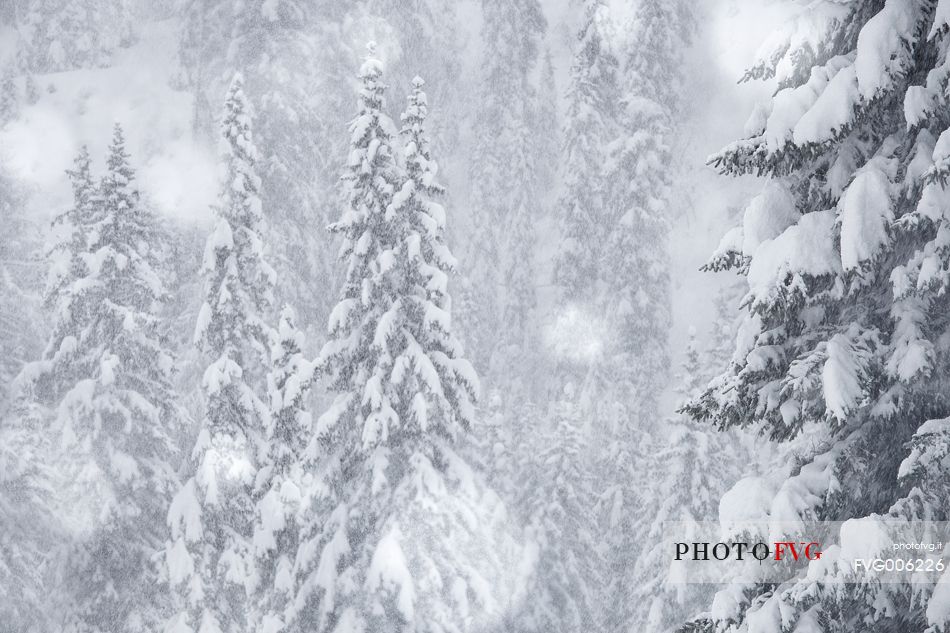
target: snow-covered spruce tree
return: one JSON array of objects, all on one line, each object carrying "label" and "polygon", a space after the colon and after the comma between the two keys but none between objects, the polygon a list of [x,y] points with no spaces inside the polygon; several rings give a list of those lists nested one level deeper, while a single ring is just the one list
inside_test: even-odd
[{"label": "snow-covered spruce tree", "polygon": [[503,375],[513,398],[532,397],[537,377],[535,355],[540,344],[532,339],[538,329],[529,325],[536,307],[535,252],[536,230],[546,189],[540,178],[545,171],[538,163],[536,139],[540,135],[550,135],[552,122],[539,120],[543,111],[538,102],[539,44],[547,27],[538,0],[484,0],[482,35],[484,49],[492,51],[484,68],[475,122],[478,135],[469,177],[472,184],[471,201],[474,235],[465,258],[472,287],[478,295],[470,304],[482,306],[477,319],[484,330],[476,335],[468,331],[466,337],[478,346],[472,349],[482,370]]},{"label": "snow-covered spruce tree", "polygon": [[348,206],[332,230],[343,236],[342,256],[347,268],[341,298],[331,315],[329,340],[320,356],[339,396],[317,423],[314,446],[328,470],[320,512],[308,511],[309,526],[299,561],[304,573],[298,608],[308,631],[404,631],[465,630],[496,612],[492,593],[484,590],[485,566],[499,553],[480,538],[490,525],[492,507],[479,503],[477,479],[453,447],[471,425],[478,380],[452,335],[447,280],[453,259],[442,239],[445,211],[433,198],[439,189],[423,126],[427,107],[418,81],[404,119],[405,171],[393,159],[393,124],[383,112],[382,68],[372,54],[361,67],[359,111],[351,126],[352,145],[345,177]]},{"label": "snow-covered spruce tree", "polygon": [[651,505],[640,488],[643,473],[650,472],[650,433],[660,431],[657,421],[658,397],[665,385],[669,361],[667,340],[670,317],[670,292],[667,242],[669,229],[672,122],[676,112],[679,66],[676,62],[686,44],[683,4],[645,0],[636,8],[620,50],[624,50],[622,70],[614,50],[616,38],[606,1],[590,0],[584,4],[584,15],[571,71],[565,139],[566,186],[561,202],[561,242],[554,268],[561,302],[587,315],[598,315],[604,320],[607,337],[602,354],[581,364],[565,358],[557,372],[562,384],[579,384],[583,401],[591,402],[593,467],[607,488],[601,509],[610,579],[603,600],[614,607],[605,611],[604,628],[613,632],[645,624],[629,595],[638,591],[639,579],[633,576],[635,542],[649,527],[649,519],[635,508]]},{"label": "snow-covered spruce tree", "polygon": [[236,73],[226,96],[222,129],[228,147],[227,174],[213,232],[207,241],[203,270],[207,280],[207,292],[195,330],[195,341],[210,359],[202,379],[207,409],[193,452],[194,474],[176,494],[167,516],[172,535],[166,553],[168,579],[180,597],[180,609],[170,622],[171,631],[231,632],[247,630],[248,602],[258,583],[252,546],[254,515],[253,483],[261,451],[261,435],[270,414],[257,394],[263,390],[270,329],[262,316],[271,304],[275,274],[265,261],[260,230],[263,221],[251,120],[241,75]]},{"label": "snow-covered spruce tree", "polygon": [[535,134],[533,148],[537,158],[536,168],[536,178],[542,189],[542,198],[545,204],[547,220],[553,219],[556,214],[557,199],[550,191],[554,190],[557,177],[561,139],[558,131],[560,125],[559,100],[561,93],[556,81],[554,65],[550,48],[546,48],[540,66],[538,94],[538,107],[535,113],[534,128],[544,133]]},{"label": "snow-covered spruce tree", "polygon": [[[48,256],[50,261],[44,294],[44,305],[53,316],[53,330],[48,336],[43,358],[54,359],[67,337],[66,347],[70,348],[76,332],[84,329],[92,309],[92,295],[85,291],[83,280],[89,275],[87,260],[89,233],[95,220],[99,195],[92,176],[88,151],[83,147],[76,157],[73,170],[67,171],[73,190],[73,204],[54,218],[52,224],[54,239]],[[19,374],[11,389],[19,416],[24,417],[23,407],[32,407],[42,402],[48,405],[58,399],[73,385],[89,373],[86,367],[74,359],[54,372],[38,363],[33,363],[28,371]],[[17,285],[11,272],[5,272],[5,282],[10,293],[4,293],[4,323],[9,323],[10,346],[14,344],[12,339],[22,336],[22,331],[11,329],[22,322],[14,289]],[[3,219],[12,227],[17,227],[17,199],[12,184],[5,178],[0,182],[3,186]],[[17,258],[13,243],[4,239],[4,260]]]},{"label": "snow-covered spruce tree", "polygon": [[255,485],[255,498],[253,543],[260,579],[255,596],[252,631],[273,632],[283,630],[296,588],[294,564],[299,540],[298,515],[301,499],[303,457],[312,426],[310,414],[305,407],[305,399],[315,376],[315,364],[306,360],[302,354],[303,336],[296,328],[292,310],[286,306],[282,310],[271,348],[271,363],[267,378],[269,415],[262,440],[264,448],[261,452]]},{"label": "snow-covered spruce tree", "polygon": [[255,115],[255,141],[261,157],[257,171],[262,181],[261,199],[271,221],[271,263],[285,282],[275,289],[279,303],[294,305],[302,321],[299,326],[323,328],[330,306],[333,254],[330,238],[323,229],[334,219],[338,166],[335,160],[346,148],[336,131],[344,126],[351,99],[348,87],[351,72],[340,32],[348,3],[309,2],[301,0],[255,0],[238,3],[227,0],[187,0],[183,7],[186,25],[179,50],[186,81],[196,92],[195,124],[198,131],[213,135],[218,103],[235,71],[240,71],[245,79],[245,93]]},{"label": "snow-covered spruce tree", "polygon": [[175,485],[172,438],[181,431],[182,417],[173,396],[170,379],[174,360],[160,335],[156,311],[164,295],[160,271],[156,268],[158,244],[155,220],[138,198],[121,128],[117,124],[109,152],[106,177],[93,189],[84,151],[71,175],[76,196],[74,208],[62,216],[75,227],[63,245],[66,273],[53,278],[51,299],[58,313],[42,360],[27,365],[18,379],[19,399],[31,401],[17,408],[25,420],[45,419],[43,433],[54,438],[47,449],[66,478],[59,483],[62,500],[74,496],[95,509],[87,526],[65,545],[60,570],[66,611],[58,615],[67,631],[152,631],[163,617],[165,603],[157,586],[158,570],[151,563],[161,540],[161,521]]},{"label": "snow-covered spruce tree", "polygon": [[558,630],[566,633],[602,630],[602,617],[606,610],[600,603],[604,569],[598,525],[590,501],[599,494],[589,468],[583,416],[576,403],[573,388],[570,384],[559,399],[550,408],[548,425],[532,421],[534,454],[524,453],[531,462],[524,479],[519,482],[525,493],[522,503],[528,515],[525,536],[537,553],[526,593],[528,597],[515,617],[513,630],[526,631]]},{"label": "snow-covered spruce tree", "polygon": [[47,278],[45,300],[49,308],[56,308],[55,303],[65,299],[72,299],[70,292],[74,283],[88,274],[88,265],[85,259],[100,197],[91,172],[91,160],[87,147],[83,146],[74,160],[74,169],[67,171],[73,193],[73,205],[53,219],[52,226],[56,238],[49,253],[50,267]]},{"label": "snow-covered spruce tree", "polygon": [[[605,168],[609,157],[608,150],[621,131],[618,121],[620,96],[617,59],[612,49],[612,31],[608,8],[602,0],[589,0],[584,3],[568,83],[563,152],[564,187],[558,205],[559,241],[554,263],[554,272],[559,304],[588,318],[602,314],[604,270],[611,267],[599,257],[609,239],[610,200]],[[581,414],[596,422],[590,430],[589,450],[585,458],[586,469],[596,473],[603,487],[604,502],[600,508],[587,508],[588,514],[597,511],[607,549],[605,584],[599,598],[611,607],[603,609],[598,624],[606,631],[622,631],[631,620],[629,574],[633,567],[630,539],[634,539],[635,514],[628,509],[636,506],[638,493],[633,482],[637,481],[638,442],[612,442],[617,425],[616,404],[598,396],[593,400],[601,410],[595,414],[588,410]],[[571,389],[581,401],[582,412],[590,404],[593,378],[601,373],[602,358],[565,358],[558,360],[555,380],[557,389]]]},{"label": "snow-covered spruce tree", "polygon": [[[0,386],[0,479],[0,620],[9,631],[49,630],[58,612],[49,595],[50,554],[65,538],[56,515],[56,480],[50,466],[55,461],[50,459],[53,440],[46,427],[49,413],[37,400],[19,392],[29,385],[10,384],[23,366],[43,350],[32,348],[41,343],[37,331],[46,319],[39,318],[37,301],[33,299],[30,287],[23,282],[31,276],[24,274],[29,252],[26,226],[22,218],[22,197],[11,179],[0,171],[0,221],[7,229],[0,241],[0,271],[2,275],[0,301],[0,378],[3,382]],[[86,169],[83,188],[93,189],[91,177]],[[78,248],[73,256],[78,259],[83,253]],[[88,160],[80,160],[78,164],[88,164]]]},{"label": "snow-covered spruce tree", "polygon": [[53,508],[54,493],[50,485],[47,443],[38,440],[44,430],[35,420],[11,422],[8,417],[0,426],[0,620],[3,631],[41,631],[54,630],[54,620],[58,613],[55,608],[56,597],[49,594],[49,554],[65,537]]},{"label": "snow-covered spruce tree", "polygon": [[[583,17],[570,70],[565,121],[563,156],[564,189],[558,207],[560,240],[555,259],[555,278],[559,304],[594,314],[597,309],[599,281],[603,275],[603,266],[599,257],[607,238],[608,199],[604,168],[608,158],[607,149],[620,133],[617,123],[619,98],[618,61],[610,46],[611,38],[607,5],[601,0],[588,0],[583,7]],[[564,360],[558,368],[558,391],[569,383],[578,388],[584,383],[589,367]]]},{"label": "snow-covered spruce tree", "polygon": [[616,339],[610,347],[614,350],[606,386],[631,400],[627,409],[645,426],[656,417],[658,400],[669,372],[668,328],[671,318],[668,240],[674,202],[671,190],[673,128],[678,110],[684,48],[688,47],[692,25],[687,2],[676,0],[641,0],[628,27],[619,117],[623,132],[613,145],[607,171],[607,251],[618,255],[603,271],[606,298],[604,310]]},{"label": "snow-covered spruce tree", "polygon": [[[776,520],[869,518],[864,533],[879,517],[908,521],[909,531],[921,520],[947,521],[950,478],[946,448],[950,410],[947,391],[948,229],[946,184],[950,153],[950,136],[945,118],[950,7],[946,0],[815,2],[796,24],[748,72],[748,78],[774,77],[780,89],[764,107],[757,108],[747,127],[748,137],[725,148],[712,162],[725,174],[757,173],[768,178],[762,194],[750,203],[741,225],[726,236],[713,263],[742,270],[749,285],[733,364],[687,407],[691,414],[724,427],[758,425],[775,440],[809,437],[811,449],[795,464],[769,478],[771,504],[752,510]],[[718,595],[710,618],[693,626],[741,631],[772,628],[786,630],[945,631],[950,625],[947,575],[912,584],[836,583],[854,572],[833,548],[807,578],[794,576],[776,587],[751,586]]]},{"label": "snow-covered spruce tree", "polygon": [[[679,624],[692,612],[703,611],[713,592],[705,585],[687,583],[682,571],[672,567],[668,547],[670,530],[689,535],[690,525],[717,521],[719,498],[733,482],[739,479],[736,444],[734,440],[694,421],[684,414],[677,414],[665,421],[651,442],[642,466],[654,476],[640,498],[645,507],[650,508],[649,517],[640,533],[641,543],[646,544],[635,558],[629,585],[632,629],[653,633],[667,631]],[[691,328],[681,370],[676,377],[678,405],[683,405],[706,386],[707,380],[695,329]]]}]

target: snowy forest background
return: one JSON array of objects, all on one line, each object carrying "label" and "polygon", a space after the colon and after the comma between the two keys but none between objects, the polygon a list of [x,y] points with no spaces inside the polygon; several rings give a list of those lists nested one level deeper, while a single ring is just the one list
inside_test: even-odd
[{"label": "snowy forest background", "polygon": [[844,542],[783,581],[699,585],[679,583],[662,543],[673,522],[719,521],[740,531],[754,521],[948,521],[950,493],[948,346],[950,115],[950,0],[353,0],[1,0],[0,5],[0,395],[0,632],[426,631],[943,632],[950,630],[950,574],[911,584],[841,583],[851,572]]}]

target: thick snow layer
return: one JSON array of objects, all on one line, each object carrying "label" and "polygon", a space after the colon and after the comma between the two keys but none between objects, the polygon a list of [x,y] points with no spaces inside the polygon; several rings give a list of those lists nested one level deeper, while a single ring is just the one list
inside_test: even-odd
[{"label": "thick snow layer", "polygon": [[934,13],[934,19],[931,30],[929,34],[931,38],[942,29],[950,26],[950,0],[938,0],[938,3]]},{"label": "thick snow layer", "polygon": [[777,596],[773,596],[756,607],[750,608],[746,615],[746,628],[749,633],[783,633],[782,626],[782,615],[780,607],[781,603]]},{"label": "thick snow layer", "polygon": [[710,615],[717,620],[725,621],[729,620],[738,619],[742,610],[742,606],[747,602],[743,592],[747,588],[739,584],[731,584],[716,593],[711,606]]},{"label": "thick snow layer", "polygon": [[950,166],[950,130],[944,130],[940,135],[934,147],[932,156],[934,165],[933,169],[944,173]]},{"label": "thick snow layer", "polygon": [[935,419],[929,420],[922,424],[916,431],[915,435],[920,436],[929,434],[946,433],[950,433],[950,418],[944,418],[942,419]]},{"label": "thick snow layer", "polygon": [[[889,0],[881,11],[869,20],[859,34],[856,52],[832,58],[823,65],[814,67],[807,82],[800,86],[786,88],[777,93],[763,126],[764,112],[757,111],[750,121],[749,129],[763,129],[767,148],[771,151],[780,150],[789,140],[798,145],[821,142],[831,138],[851,122],[858,107],[876,97],[882,90],[887,89],[908,62],[906,42],[913,36],[913,31],[920,17],[922,3],[918,0]],[[918,88],[909,91],[905,104],[909,122],[915,123],[932,104],[934,92]],[[790,56],[794,54],[793,46],[783,59],[792,67]]]},{"label": "thick snow layer", "polygon": [[891,198],[891,182],[888,173],[893,170],[891,162],[878,156],[857,172],[851,184],[846,190],[838,205],[840,223],[841,259],[844,270],[852,270],[876,256],[887,240],[887,229],[894,217]]},{"label": "thick snow layer", "polygon": [[194,570],[194,564],[186,545],[184,538],[177,538],[166,553],[166,561],[168,568],[169,580],[174,587],[192,577]]},{"label": "thick snow layer", "polygon": [[768,520],[771,503],[776,491],[773,483],[766,478],[753,476],[741,479],[729,490],[722,497],[719,503],[719,518],[724,530],[723,536],[740,533],[754,523]]},{"label": "thick snow layer", "polygon": [[858,37],[855,67],[858,86],[861,94],[867,100],[874,98],[880,91],[889,87],[894,76],[900,72],[907,60],[908,52],[904,44],[913,38],[913,30],[917,23],[921,9],[927,2],[920,0],[887,0],[883,9],[869,20],[862,29]]},{"label": "thick snow layer", "polygon": [[[893,351],[887,365],[888,372],[906,383],[931,368],[934,355],[934,344],[924,335],[923,328],[926,311],[926,302],[919,297],[909,296],[896,302],[891,311],[896,326],[891,345]],[[898,271],[892,273],[892,281],[896,278]],[[895,283],[895,291],[899,289],[899,284]]]},{"label": "thick snow layer", "polygon": [[820,608],[816,605],[811,608],[803,614],[802,614],[793,630],[793,633],[824,633],[824,627],[821,623],[820,616]]},{"label": "thick snow layer", "polygon": [[847,332],[837,334],[828,341],[826,350],[827,357],[822,370],[822,380],[825,403],[830,413],[843,422],[849,413],[858,405],[865,392],[867,369],[871,355],[861,336],[860,327],[853,323]]},{"label": "thick snow layer", "polygon": [[773,180],[766,183],[761,194],[752,199],[744,214],[742,229],[742,254],[749,256],[754,255],[756,250],[762,242],[776,238],[787,228],[792,225],[801,217],[796,208],[794,199],[784,186],[778,181]]},{"label": "thick snow layer", "polygon": [[916,125],[922,122],[927,118],[937,105],[937,94],[926,86],[910,86],[905,94],[904,107],[904,114],[908,127]]},{"label": "thick snow layer", "polygon": [[840,551],[839,558],[843,560],[864,558],[868,559],[877,557],[884,551],[892,548],[894,542],[894,536],[890,534],[885,524],[873,517],[864,517],[845,521],[840,528]]},{"label": "thick snow layer", "polygon": [[201,508],[196,489],[195,479],[190,479],[182,488],[171,502],[168,514],[168,523],[172,530],[172,534],[176,536],[181,535],[189,542],[196,542],[202,537]]},{"label": "thick snow layer", "polygon": [[[901,463],[898,474],[899,477],[906,477],[916,470],[921,468],[926,469],[932,467],[934,461],[946,458],[942,453],[942,444],[939,440],[929,446],[915,446],[907,457]],[[920,426],[914,434],[918,439],[929,435],[942,435],[950,437],[950,418],[929,420]]]},{"label": "thick snow layer", "polygon": [[760,101],[755,104],[751,113],[744,126],[744,136],[749,137],[753,137],[761,135],[765,130],[772,107],[772,99]]},{"label": "thick snow layer", "polygon": [[802,466],[798,474],[787,478],[782,483],[771,504],[770,513],[771,529],[777,533],[772,536],[781,536],[803,525],[805,520],[814,519],[815,509],[824,504],[830,494],[840,489],[840,484],[835,474],[836,459],[840,454],[842,445],[838,444],[829,450],[816,456],[811,462]]},{"label": "thick snow layer", "polygon": [[710,260],[715,261],[727,257],[732,253],[741,253],[744,239],[742,226],[736,226],[725,233],[721,239]]},{"label": "thick snow layer", "polygon": [[774,298],[777,289],[785,284],[787,275],[797,276],[804,274],[818,276],[835,273],[840,270],[840,259],[834,243],[834,229],[836,218],[834,210],[804,214],[796,225],[790,227],[775,239],[766,241],[758,248],[749,268],[748,279],[750,293],[756,302],[766,302]]},{"label": "thick snow layer", "polygon": [[416,595],[412,575],[409,570],[401,544],[402,535],[399,527],[396,523],[385,536],[379,541],[373,554],[368,574],[367,583],[369,590],[381,588],[394,594],[397,608],[407,623],[414,619]]},{"label": "thick snow layer", "polygon": [[[803,115],[794,127],[793,139],[796,144],[818,143],[834,137],[836,133],[844,129],[852,120],[856,106],[859,102],[855,67],[849,63],[831,78],[811,107]],[[848,57],[841,60],[846,62]]]},{"label": "thick snow layer", "polygon": [[235,379],[239,379],[243,374],[243,369],[228,356],[222,356],[209,365],[203,374],[202,385],[206,393],[210,396],[219,393],[224,388],[232,384]]},{"label": "thick snow layer", "polygon": [[[819,49],[831,26],[834,22],[847,16],[849,0],[817,0],[803,3],[786,3],[795,6],[791,14],[784,16],[785,27],[774,29],[766,38],[752,57],[759,63],[767,63],[774,59],[776,80],[784,81],[793,73],[796,67],[795,58],[804,51],[814,51]],[[756,38],[749,37],[745,39],[754,43]],[[770,3],[749,3],[765,5]]]},{"label": "thick snow layer", "polygon": [[[851,65],[851,59],[845,55],[830,59],[824,66],[813,67],[809,80],[803,85],[784,89],[775,95],[771,112],[766,123],[765,134],[766,145],[771,152],[782,149],[785,144],[792,139],[796,126],[810,109],[814,107],[828,86],[830,81],[841,71]],[[828,97],[820,104],[818,113],[807,119],[808,127],[802,133],[802,140],[814,140],[807,132],[814,132],[816,122],[822,120],[826,114],[825,109],[838,104],[838,100]],[[836,90],[844,89],[846,85],[839,82],[836,86]]]}]

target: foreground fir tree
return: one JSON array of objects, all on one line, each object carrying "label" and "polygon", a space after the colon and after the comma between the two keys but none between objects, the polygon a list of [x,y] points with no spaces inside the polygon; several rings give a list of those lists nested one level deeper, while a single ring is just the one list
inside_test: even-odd
[{"label": "foreground fir tree", "polygon": [[97,188],[92,187],[87,155],[81,154],[73,176],[75,207],[61,217],[73,226],[61,248],[66,265],[62,274],[54,274],[51,301],[56,307],[56,319],[43,360],[28,365],[19,379],[23,393],[34,401],[24,411],[28,419],[46,409],[45,433],[54,438],[49,447],[66,477],[62,500],[74,495],[87,505],[86,528],[66,546],[60,574],[66,599],[61,617],[69,631],[149,631],[160,625],[167,604],[158,588],[158,568],[152,563],[162,538],[160,524],[175,485],[173,441],[182,429],[182,416],[171,389],[173,359],[160,335],[157,309],[165,294],[157,266],[160,241],[154,219],[139,200],[120,127],[116,126],[107,162],[107,173]]},{"label": "foreground fir tree", "polygon": [[440,192],[424,129],[427,108],[421,81],[415,81],[404,120],[405,171],[394,160],[394,126],[383,112],[382,64],[371,56],[360,69],[359,111],[351,126],[352,145],[345,176],[348,207],[332,230],[343,237],[342,255],[346,270],[341,298],[331,314],[330,339],[320,356],[338,394],[330,409],[318,420],[313,448],[326,473],[320,484],[321,494],[309,494],[321,509],[306,512],[308,522],[299,562],[305,572],[298,602],[303,630],[328,632],[464,630],[497,612],[496,596],[484,583],[486,567],[499,552],[482,538],[491,524],[490,507],[481,502],[477,479],[455,449],[471,425],[478,380],[452,334],[450,302],[446,286],[454,261],[444,241],[445,210],[432,198]]},{"label": "foreground fir tree", "polygon": [[[731,365],[687,410],[722,427],[756,425],[776,440],[810,439],[799,460],[762,484],[770,504],[748,510],[778,520],[864,520],[859,530],[867,536],[881,518],[908,522],[908,535],[923,527],[919,520],[947,521],[950,494],[948,370],[948,205],[947,182],[950,146],[946,115],[950,7],[946,1],[858,1],[849,3],[821,2],[807,8],[808,27],[779,38],[781,45],[749,69],[748,78],[774,77],[780,89],[747,123],[747,137],[725,148],[713,161],[725,175],[757,173],[769,178],[761,195],[750,203],[742,225],[728,234],[711,265],[738,268],[748,280],[744,319]],[[842,550],[832,549],[803,576],[792,577],[779,585],[724,588],[717,597],[709,619],[692,624],[694,630],[943,631],[950,627],[950,572],[900,583],[837,583],[854,573]],[[841,546],[856,546],[842,529]]]},{"label": "foreground fir tree", "polygon": [[213,232],[207,241],[203,271],[207,280],[207,292],[195,331],[195,341],[211,360],[202,378],[206,411],[192,455],[195,472],[176,495],[167,515],[172,537],[166,552],[168,578],[181,599],[180,612],[172,618],[171,630],[231,633],[246,630],[249,613],[248,602],[258,583],[252,543],[254,516],[253,484],[261,453],[261,433],[270,418],[266,405],[257,396],[262,387],[269,332],[262,316],[271,303],[274,273],[264,260],[261,227],[263,220],[259,191],[260,181],[254,170],[257,157],[241,74],[234,77],[225,102],[223,133],[228,145],[227,177]]}]

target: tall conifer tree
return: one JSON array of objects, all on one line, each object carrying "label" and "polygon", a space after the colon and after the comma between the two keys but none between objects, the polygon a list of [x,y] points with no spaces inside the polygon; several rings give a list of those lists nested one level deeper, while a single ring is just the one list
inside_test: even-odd
[{"label": "tall conifer tree", "polygon": [[[905,522],[901,538],[915,541],[924,521],[946,521],[950,479],[946,448],[950,407],[945,386],[947,371],[947,197],[948,133],[946,118],[948,4],[944,1],[859,1],[848,3],[820,2],[789,22],[794,29],[748,71],[745,78],[774,78],[779,88],[766,108],[760,108],[747,124],[747,136],[717,153],[711,162],[727,175],[754,173],[768,177],[761,195],[750,202],[742,223],[723,241],[713,265],[738,269],[747,280],[743,319],[731,364],[687,407],[691,414],[725,428],[757,425],[775,440],[809,439],[792,467],[769,474],[768,496],[749,512],[766,514],[776,521],[861,519],[862,535],[886,520]],[[775,628],[798,630],[940,631],[950,625],[945,573],[916,581],[840,583],[855,572],[844,552],[855,543],[842,528],[839,545],[810,565],[808,575],[790,576],[776,585],[724,589],[710,618],[692,623],[695,631],[727,626],[736,630]]]},{"label": "tall conifer tree", "polygon": [[[415,80],[403,122],[405,165],[398,164],[394,156],[395,128],[384,112],[382,68],[372,54],[361,67],[360,110],[351,125],[352,146],[344,179],[348,205],[332,230],[343,237],[342,256],[346,269],[341,299],[330,316],[330,339],[320,355],[338,397],[316,425],[315,460],[326,465],[316,502],[325,510],[311,513],[301,560],[307,563],[299,605],[310,604],[300,615],[313,620],[309,630],[346,632],[372,630],[424,631],[462,626],[467,617],[483,618],[498,607],[475,586],[494,554],[479,556],[491,518],[482,515],[477,478],[455,448],[471,427],[479,381],[452,334],[451,306],[446,286],[455,261],[444,241],[445,210],[434,198],[441,194],[425,128],[427,104],[420,80]],[[462,517],[480,515],[481,528]]]},{"label": "tall conifer tree", "polygon": [[177,494],[167,514],[172,536],[166,554],[169,579],[181,597],[179,611],[172,619],[172,630],[230,633],[246,630],[249,612],[247,601],[257,587],[258,577],[252,547],[254,510],[253,485],[262,450],[262,432],[269,419],[269,411],[258,395],[263,389],[270,330],[263,318],[271,304],[275,273],[265,261],[261,234],[263,214],[255,165],[258,158],[253,139],[252,124],[241,75],[236,73],[226,97],[222,130],[228,146],[227,175],[215,226],[207,242],[203,268],[207,281],[207,294],[196,325],[195,340],[210,360],[202,380],[206,411],[192,455],[194,473]]},{"label": "tall conifer tree", "polygon": [[159,267],[160,237],[153,216],[140,201],[121,128],[116,126],[108,156],[106,177],[94,188],[87,153],[81,152],[72,176],[75,199],[73,208],[59,217],[71,226],[57,251],[64,266],[51,274],[50,303],[57,315],[43,359],[27,366],[18,380],[20,399],[32,399],[32,404],[16,406],[24,421],[46,418],[43,432],[55,438],[47,447],[68,479],[59,483],[87,504],[99,507],[78,537],[65,544],[60,574],[64,596],[63,617],[69,631],[151,631],[163,618],[167,605],[157,587],[158,569],[151,563],[161,540],[160,522],[176,482],[174,467],[174,439],[182,430],[183,417],[171,387],[173,359],[160,333],[157,309],[165,295]]}]

